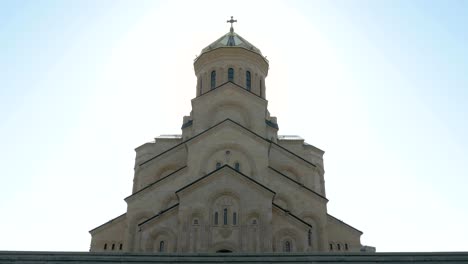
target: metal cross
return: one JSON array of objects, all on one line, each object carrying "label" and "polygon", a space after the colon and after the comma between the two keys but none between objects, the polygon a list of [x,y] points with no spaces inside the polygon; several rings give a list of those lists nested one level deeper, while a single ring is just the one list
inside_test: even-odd
[{"label": "metal cross", "polygon": [[231,31],[233,31],[233,23],[238,21],[236,20],[234,20],[233,17],[232,15],[230,20],[227,20],[227,23],[231,23]]}]

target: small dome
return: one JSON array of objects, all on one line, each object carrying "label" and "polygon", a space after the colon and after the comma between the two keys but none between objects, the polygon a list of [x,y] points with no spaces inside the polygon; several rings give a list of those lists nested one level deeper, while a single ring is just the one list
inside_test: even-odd
[{"label": "small dome", "polygon": [[205,53],[218,48],[225,47],[238,47],[253,51],[254,52],[260,55],[262,55],[261,51],[253,45],[239,35],[235,33],[233,29],[231,28],[230,32],[229,32],[218,39],[202,50],[201,54]]}]

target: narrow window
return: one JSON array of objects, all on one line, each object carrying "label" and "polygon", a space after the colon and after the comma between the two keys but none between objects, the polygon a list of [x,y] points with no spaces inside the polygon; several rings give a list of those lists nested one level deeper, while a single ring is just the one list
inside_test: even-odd
[{"label": "narrow window", "polygon": [[221,167],[221,163],[219,162],[217,162],[216,165],[216,169],[219,169]]},{"label": "narrow window", "polygon": [[257,224],[257,220],[255,219],[253,219],[252,222],[253,225],[256,225]]},{"label": "narrow window", "polygon": [[199,95],[202,95],[202,77],[200,77],[199,88]]},{"label": "narrow window", "polygon": [[234,70],[233,68],[229,68],[228,71],[228,81],[229,81],[233,82],[234,78]]},{"label": "narrow window", "polygon": [[115,244],[112,244],[112,250],[116,249],[115,248]]},{"label": "narrow window", "polygon": [[246,86],[247,90],[249,90],[250,92],[251,88],[251,75],[250,71],[247,71],[246,74]]},{"label": "narrow window", "polygon": [[215,212],[214,217],[214,225],[218,225],[218,212]]},{"label": "narrow window", "polygon": [[233,214],[233,225],[237,225],[237,214],[235,211]]},{"label": "narrow window", "polygon": [[123,246],[122,242],[119,246],[119,250],[122,250]]},{"label": "narrow window", "polygon": [[241,163],[237,162],[235,164],[235,169],[236,171],[240,171],[240,164]]},{"label": "narrow window", "polygon": [[285,252],[291,252],[291,243],[288,241],[286,241],[284,246]]},{"label": "narrow window", "polygon": [[104,246],[104,250],[107,250],[107,243],[105,243]]},{"label": "narrow window", "polygon": [[345,250],[348,250],[349,248],[347,243],[345,243]]},{"label": "narrow window", "polygon": [[333,244],[331,243],[330,242],[329,247],[330,251],[333,251]]},{"label": "narrow window", "polygon": [[160,241],[159,248],[159,252],[164,252],[164,251],[165,247],[164,249],[165,244],[164,241]]},{"label": "narrow window", "polygon": [[194,219],[193,222],[194,225],[198,225],[199,224],[198,219]]},{"label": "narrow window", "polygon": [[339,244],[337,244],[337,249],[340,250],[341,250],[341,245]]},{"label": "narrow window", "polygon": [[214,89],[216,86],[216,71],[212,71],[211,74],[211,89]]},{"label": "narrow window", "polygon": [[262,80],[260,79],[259,83],[260,93],[260,97],[263,97],[262,90]]},{"label": "narrow window", "polygon": [[227,225],[228,221],[228,217],[227,210],[228,212],[227,208],[224,208],[223,213],[223,224],[226,225]]},{"label": "narrow window", "polygon": [[308,245],[311,246],[312,244],[312,233],[311,229],[309,229],[308,234]]}]

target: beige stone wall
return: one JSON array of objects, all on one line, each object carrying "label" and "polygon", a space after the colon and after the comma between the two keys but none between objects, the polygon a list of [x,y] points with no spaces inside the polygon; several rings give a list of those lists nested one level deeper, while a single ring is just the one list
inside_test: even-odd
[{"label": "beige stone wall", "polygon": [[[144,144],[136,149],[135,169],[132,194],[125,199],[127,206],[126,214],[91,231],[92,238],[91,251],[103,251],[105,243],[107,248],[122,244],[122,250],[129,252],[215,252],[219,250],[228,250],[236,252],[290,252],[329,251],[329,245],[348,251],[360,251],[360,232],[327,214],[327,201],[325,194],[323,151],[306,143],[300,138],[277,137],[278,127],[276,118],[270,115],[265,98],[265,78],[268,73],[268,62],[258,53],[242,48],[229,47],[213,49],[202,54],[194,63],[195,73],[198,79],[196,97],[192,101],[192,112],[182,120],[182,135],[157,137],[155,142]],[[210,73],[216,70],[216,89],[210,89]],[[251,90],[246,89],[246,71],[251,71]],[[234,68],[234,81],[228,82],[228,68]],[[225,225],[224,221],[225,209],[228,217]]]},{"label": "beige stone wall", "polygon": [[360,251],[362,246],[360,242],[360,237],[362,232],[350,226],[338,219],[332,216],[328,215],[328,225],[329,251],[352,251],[356,252]]}]

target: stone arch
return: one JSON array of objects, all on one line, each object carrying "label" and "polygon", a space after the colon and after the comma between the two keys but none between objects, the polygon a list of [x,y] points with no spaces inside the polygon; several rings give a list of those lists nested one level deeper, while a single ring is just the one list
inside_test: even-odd
[{"label": "stone arch", "polygon": [[289,198],[282,194],[278,194],[274,197],[274,201],[273,202],[282,208],[286,210],[290,211],[292,210],[291,205],[293,203],[291,203]]},{"label": "stone arch", "polygon": [[300,236],[296,230],[289,228],[284,228],[274,233],[273,238],[273,251],[276,252],[283,252],[283,247],[285,242],[288,241],[292,244],[290,244],[291,248],[291,252],[299,252],[303,251],[303,246],[301,242]]},{"label": "stone arch", "polygon": [[243,234],[245,243],[245,247],[248,252],[260,252],[261,250],[262,238],[261,240],[262,234],[262,230],[263,226],[261,224],[263,220],[260,213],[257,210],[248,212],[246,215],[244,223],[245,228],[245,232]]},{"label": "stone arch", "polygon": [[317,215],[312,212],[305,212],[300,215],[301,219],[306,222],[312,226],[311,230],[312,232],[312,245],[310,246],[310,250],[313,251],[326,250],[327,248],[323,248],[325,233],[324,235],[323,231],[325,227],[325,223],[323,223]]},{"label": "stone arch", "polygon": [[298,170],[291,166],[287,165],[284,165],[279,168],[279,171],[283,174],[296,181],[302,184],[304,184],[304,180],[301,175],[298,171]]},{"label": "stone arch", "polygon": [[188,215],[188,227],[187,240],[188,252],[199,252],[206,248],[206,238],[204,234],[206,223],[206,209],[204,208],[198,207],[193,209]]},{"label": "stone arch", "polygon": [[219,242],[212,245],[209,251],[215,253],[220,251],[225,250],[232,252],[236,252],[238,251],[238,247],[234,243],[227,241],[221,241],[223,242]]},{"label": "stone arch", "polygon": [[139,228],[138,224],[148,219],[154,215],[154,213],[149,211],[142,211],[129,218],[128,227],[129,236],[126,243],[125,247],[130,251],[134,250],[139,251],[143,250],[143,249],[140,244],[139,245],[140,241],[141,232],[139,232]]},{"label": "stone arch", "polygon": [[145,247],[145,252],[160,252],[159,247],[161,243],[161,241],[164,241],[164,253],[169,253],[174,252],[176,251],[177,243],[177,238],[175,234],[170,228],[166,227],[161,227],[150,231],[149,236],[151,238],[145,241],[144,249]]},{"label": "stone arch", "polygon": [[158,169],[156,171],[154,178],[155,181],[165,177],[166,176],[170,174],[180,168],[180,165],[175,163],[173,163],[165,165]]},{"label": "stone arch", "polygon": [[[214,216],[217,211],[218,213],[218,226],[234,226],[232,222],[233,213],[235,212],[237,219],[241,219],[242,215],[239,195],[231,190],[225,189],[220,192],[218,192],[210,196],[208,204],[210,205],[210,215],[209,219],[211,224],[214,224]],[[224,209],[227,209],[227,224],[224,224]],[[236,226],[240,225],[239,224],[239,220],[237,220]]]},{"label": "stone arch", "polygon": [[167,209],[168,208],[180,202],[179,201],[179,200],[175,193],[172,193],[168,195],[162,200],[161,206],[161,210]]},{"label": "stone arch", "polygon": [[244,106],[238,102],[228,100],[224,100],[212,106],[208,111],[208,116],[206,120],[211,120],[211,124],[208,126],[213,126],[222,121],[228,118],[250,129],[251,127],[251,121],[253,114]]},{"label": "stone arch", "polygon": [[[221,165],[228,164],[234,168],[234,162],[240,162],[242,167],[241,172],[249,176],[253,177],[257,174],[257,170],[255,165],[254,158],[243,146],[237,143],[226,143],[217,145],[216,145],[206,150],[205,155],[201,158],[200,174],[202,175],[212,171],[216,169],[216,163],[221,161]],[[225,153],[229,150],[230,154]]]}]

